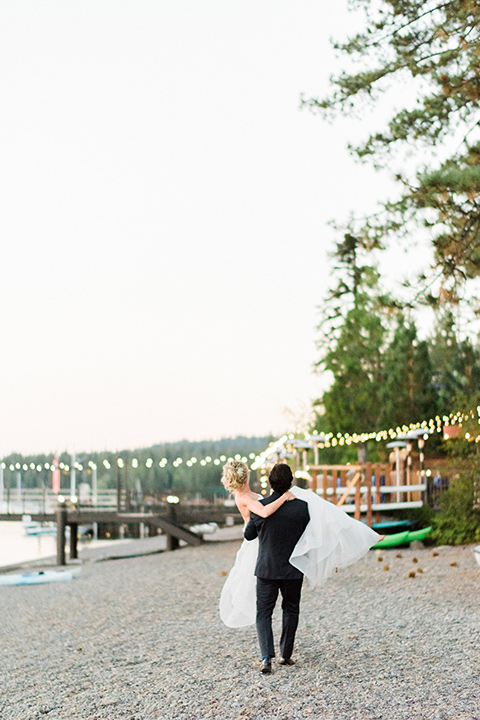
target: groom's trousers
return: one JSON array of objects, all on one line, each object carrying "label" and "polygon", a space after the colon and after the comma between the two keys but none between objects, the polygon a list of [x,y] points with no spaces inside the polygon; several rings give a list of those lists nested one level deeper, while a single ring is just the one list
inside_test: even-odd
[{"label": "groom's trousers", "polygon": [[298,625],[300,601],[303,578],[299,579],[266,579],[257,577],[257,604],[256,625],[262,658],[275,656],[274,643],[272,629],[272,614],[280,591],[282,595],[282,632],[280,642],[281,658],[289,659],[292,655],[296,630]]}]

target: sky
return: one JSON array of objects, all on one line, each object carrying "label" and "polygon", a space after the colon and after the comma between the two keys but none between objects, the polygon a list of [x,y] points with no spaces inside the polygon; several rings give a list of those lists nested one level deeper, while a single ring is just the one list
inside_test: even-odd
[{"label": "sky", "polygon": [[[378,119],[375,115],[330,123],[300,107],[300,96],[326,96],[330,74],[340,67],[328,38],[345,36],[358,25],[343,1],[327,5],[316,0],[81,0],[3,0],[0,6],[0,124],[2,200],[0,254],[1,272],[0,457],[12,452],[119,450],[184,439],[197,440],[243,435],[278,435],[304,421],[312,399],[319,396],[327,380],[313,373],[318,312],[332,279],[330,253],[339,237],[327,222],[372,209],[391,179],[355,162],[346,149],[348,140],[362,139]],[[391,265],[400,267],[402,260],[391,255]]]}]

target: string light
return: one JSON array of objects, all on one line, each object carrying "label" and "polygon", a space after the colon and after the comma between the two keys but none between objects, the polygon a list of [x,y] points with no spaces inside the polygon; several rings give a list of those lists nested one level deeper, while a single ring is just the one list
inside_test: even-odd
[{"label": "string light", "polygon": [[[462,426],[464,422],[477,418],[480,425],[480,405],[467,413],[458,412],[422,420],[421,422],[399,425],[395,427],[370,432],[354,433],[320,433],[316,430],[303,433],[304,439],[321,449],[340,446],[349,446],[369,441],[384,442],[416,430],[425,429],[424,440],[428,439],[432,432],[443,433],[443,426]],[[247,456],[243,456],[237,453],[233,457],[229,457],[228,461],[236,460],[246,463],[250,461],[252,470],[263,469],[272,457],[288,450],[288,446],[295,446],[295,440],[299,440],[294,433],[283,434],[278,440],[272,441],[264,451],[258,454],[252,452]],[[198,458],[194,456],[187,460],[177,457],[173,462],[164,457],[158,461],[158,467],[163,470],[170,462],[175,469],[184,463],[188,468],[192,468],[198,463],[203,468],[212,463],[217,467],[227,461],[227,456],[223,454],[216,458],[209,456]],[[56,469],[54,465],[47,462],[42,466],[41,464],[16,462],[8,465],[8,469],[12,472],[16,470],[43,472]],[[469,442],[480,443],[480,434],[476,435],[466,432],[465,437]],[[137,458],[131,458],[131,466],[137,470],[143,463]],[[144,466],[150,470],[154,465],[154,459],[150,457],[144,461]],[[71,467],[61,461],[58,466],[63,472],[69,472]],[[112,466],[110,460],[104,459],[101,463],[106,470],[111,470]],[[125,460],[117,457],[116,463],[119,468],[125,467]],[[90,459],[87,466],[92,469],[98,466]],[[83,471],[83,464],[76,462],[74,468]],[[7,465],[2,462],[2,468],[6,469]]]}]

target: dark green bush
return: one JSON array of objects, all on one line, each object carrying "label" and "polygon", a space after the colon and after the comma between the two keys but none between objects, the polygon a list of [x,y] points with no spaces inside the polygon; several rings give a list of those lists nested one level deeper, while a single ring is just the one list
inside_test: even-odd
[{"label": "dark green bush", "polygon": [[480,509],[474,507],[474,492],[475,482],[479,476],[479,459],[472,457],[471,469],[465,469],[457,475],[451,478],[449,488],[442,496],[439,502],[439,510],[435,515],[432,522],[433,527],[430,539],[438,545],[454,545],[472,543],[480,541]]}]

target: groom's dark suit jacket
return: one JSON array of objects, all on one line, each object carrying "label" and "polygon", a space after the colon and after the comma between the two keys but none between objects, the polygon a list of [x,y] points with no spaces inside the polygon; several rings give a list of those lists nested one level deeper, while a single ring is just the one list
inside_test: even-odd
[{"label": "groom's dark suit jacket", "polygon": [[[309,521],[309,515],[307,503],[298,499],[284,503],[274,514],[267,518],[262,518],[254,513],[250,515],[250,520],[245,529],[244,535],[247,540],[251,540],[258,536],[259,540],[259,549],[255,571],[257,577],[265,579],[301,579],[304,575],[289,563],[289,559],[295,546],[303,533]],[[267,505],[280,497],[279,493],[273,492],[269,497],[259,500],[263,505]]]}]

